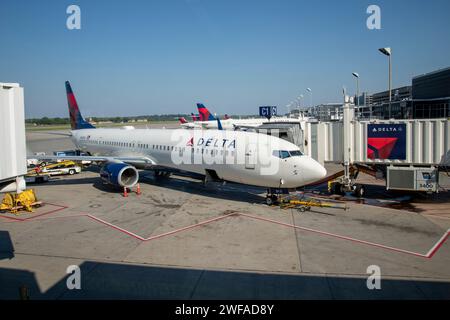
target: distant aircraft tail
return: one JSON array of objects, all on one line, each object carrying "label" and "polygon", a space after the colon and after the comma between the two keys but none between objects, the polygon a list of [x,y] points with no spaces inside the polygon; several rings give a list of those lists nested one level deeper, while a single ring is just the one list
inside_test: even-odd
[{"label": "distant aircraft tail", "polygon": [[184,117],[180,117],[179,120],[180,123],[183,124],[187,123],[187,121]]},{"label": "distant aircraft tail", "polygon": [[201,120],[202,121],[212,121],[216,120],[215,118],[203,104],[199,103],[197,103],[197,106]]},{"label": "distant aircraft tail", "polygon": [[191,113],[191,117],[194,122],[197,121],[201,121],[200,116],[198,115],[193,114],[195,113]]},{"label": "distant aircraft tail", "polygon": [[85,129],[96,128],[88,122],[84,120],[84,119],[81,114],[77,103],[70,84],[68,80],[65,82],[68,104],[71,127],[72,131],[73,130]]},{"label": "distant aircraft tail", "polygon": [[226,115],[225,113],[224,118],[226,120],[230,119],[230,118],[227,113]]}]

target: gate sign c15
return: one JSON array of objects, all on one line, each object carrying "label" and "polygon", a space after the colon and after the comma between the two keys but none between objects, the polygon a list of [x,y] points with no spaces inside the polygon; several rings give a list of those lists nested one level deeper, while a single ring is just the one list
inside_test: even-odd
[{"label": "gate sign c15", "polygon": [[367,130],[368,130],[367,151],[367,158],[374,160],[406,160],[406,124],[369,124]]},{"label": "gate sign c15", "polygon": [[277,107],[275,106],[263,106],[259,107],[259,113],[261,117],[265,117],[269,119],[273,116],[277,115]]}]

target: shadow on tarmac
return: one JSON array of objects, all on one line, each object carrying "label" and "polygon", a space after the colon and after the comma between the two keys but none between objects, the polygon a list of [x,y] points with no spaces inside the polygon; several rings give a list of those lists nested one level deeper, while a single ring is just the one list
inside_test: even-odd
[{"label": "shadow on tarmac", "polygon": [[267,274],[248,272],[236,272],[148,266],[140,266],[124,264],[87,261],[80,264],[81,276],[81,290],[68,290],[66,284],[68,275],[62,278],[46,291],[42,293],[35,274],[28,270],[20,270],[0,268],[0,281],[1,285],[0,299],[19,299],[19,287],[24,285],[28,288],[30,300],[51,299],[75,300],[80,299],[263,299],[286,300],[313,299],[450,299],[450,282],[381,279],[381,290],[369,290],[366,284],[367,278],[326,276]]},{"label": "shadow on tarmac", "polygon": [[0,230],[0,260],[6,259],[10,259],[14,258],[14,249],[10,236],[9,232],[7,231]]}]

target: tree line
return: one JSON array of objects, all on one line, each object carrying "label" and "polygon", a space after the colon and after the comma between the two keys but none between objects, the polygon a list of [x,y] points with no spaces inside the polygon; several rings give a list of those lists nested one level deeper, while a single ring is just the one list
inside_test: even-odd
[{"label": "tree line", "polygon": [[[90,121],[98,123],[99,122],[126,123],[134,121],[143,120],[147,120],[147,122],[177,121],[180,117],[184,117],[187,121],[192,121],[190,114],[165,114],[163,115],[135,116],[136,117],[90,117],[86,119]],[[25,120],[25,124],[36,125],[66,125],[70,124],[69,118],[53,117],[55,118],[44,117],[40,118],[30,118]],[[233,118],[246,118],[254,116],[245,115],[243,116],[233,116]]]}]

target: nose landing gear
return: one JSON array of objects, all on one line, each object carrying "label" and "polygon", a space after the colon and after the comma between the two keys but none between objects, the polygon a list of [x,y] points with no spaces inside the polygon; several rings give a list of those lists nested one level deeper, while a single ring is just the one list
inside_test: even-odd
[{"label": "nose landing gear", "polygon": [[266,199],[265,200],[266,204],[270,206],[274,205],[278,205],[280,203],[281,195],[289,195],[289,191],[288,189],[280,188],[271,188],[267,189]]}]

